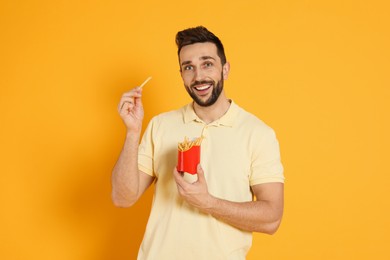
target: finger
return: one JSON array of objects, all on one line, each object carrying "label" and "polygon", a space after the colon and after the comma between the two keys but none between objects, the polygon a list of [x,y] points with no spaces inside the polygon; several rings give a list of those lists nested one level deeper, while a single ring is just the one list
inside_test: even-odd
[{"label": "finger", "polygon": [[142,100],[140,97],[139,98],[135,98],[134,102],[135,100],[135,105],[138,109],[139,108],[143,107]]},{"label": "finger", "polygon": [[131,103],[135,103],[134,100],[142,97],[142,89],[139,89],[139,87],[135,87],[137,88],[134,88],[129,91],[122,94],[121,99],[118,106],[118,111],[121,111],[126,100],[127,101]]},{"label": "finger", "polygon": [[121,98],[124,99],[128,98],[132,99],[136,98],[140,98],[142,97],[142,93],[131,91],[131,92],[123,94]]},{"label": "finger", "polygon": [[185,192],[184,188],[181,186],[180,185],[176,180],[176,184],[177,190],[180,196],[184,196]]},{"label": "finger", "polygon": [[139,87],[135,87],[128,91],[123,93],[123,95],[135,95],[133,94],[140,95],[142,93],[142,89]]},{"label": "finger", "polygon": [[134,99],[141,98],[142,96],[142,89],[139,89],[138,87],[133,89],[128,92],[127,92],[122,95],[122,99],[125,98],[129,98]]},{"label": "finger", "polygon": [[131,92],[123,94],[119,103],[118,107],[118,111],[122,110],[122,107],[123,109],[125,103],[135,104],[135,100],[141,100],[141,96],[143,96],[139,93],[136,93],[131,91]]},{"label": "finger", "polygon": [[178,172],[176,167],[174,167],[173,174],[176,181],[177,182],[182,178],[182,174],[179,172]]},{"label": "finger", "polygon": [[133,103],[126,101],[122,104],[122,106],[123,107],[119,108],[119,113],[122,114],[126,114],[132,111],[133,110],[135,105]]},{"label": "finger", "polygon": [[130,91],[125,93],[121,96],[120,103],[119,101],[120,106],[122,106],[124,101],[132,101],[130,102],[134,103],[134,99],[143,97],[142,96],[141,91],[137,91],[133,89],[133,90]]},{"label": "finger", "polygon": [[123,111],[128,111],[128,110],[133,108],[134,106],[134,101],[133,99],[125,98],[126,99],[122,99],[118,105],[118,112],[121,113]]},{"label": "finger", "polygon": [[202,170],[201,164],[199,164],[197,165],[197,169],[198,181],[201,182],[206,182],[203,169]]},{"label": "finger", "polygon": [[130,101],[134,100],[135,96],[132,94],[124,94],[121,96],[120,103],[123,103],[123,101]]},{"label": "finger", "polygon": [[138,92],[131,91],[131,92],[123,94],[121,98],[121,101],[128,100],[133,100],[139,98],[143,97],[142,96],[142,94]]},{"label": "finger", "polygon": [[180,188],[185,190],[187,185],[189,184],[184,180],[184,179],[182,174],[177,171],[176,167],[175,167],[173,172],[176,183]]},{"label": "finger", "polygon": [[133,104],[132,101],[124,101],[120,103],[122,104],[119,108],[119,109],[121,112],[124,107],[127,108],[132,104]]}]

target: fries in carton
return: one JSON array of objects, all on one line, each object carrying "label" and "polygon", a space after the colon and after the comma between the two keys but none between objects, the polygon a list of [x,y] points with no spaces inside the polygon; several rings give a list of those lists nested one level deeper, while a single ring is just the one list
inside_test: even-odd
[{"label": "fries in carton", "polygon": [[196,174],[197,172],[197,166],[200,162],[200,147],[203,137],[200,137],[192,141],[191,141],[186,137],[185,136],[184,142],[179,143],[178,146],[178,159],[177,170],[180,172],[185,172],[191,174]]}]

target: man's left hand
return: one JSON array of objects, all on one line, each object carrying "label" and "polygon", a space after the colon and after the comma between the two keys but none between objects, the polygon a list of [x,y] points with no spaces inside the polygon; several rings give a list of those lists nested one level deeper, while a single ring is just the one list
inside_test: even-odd
[{"label": "man's left hand", "polygon": [[188,203],[193,206],[201,210],[207,209],[211,207],[213,199],[213,195],[209,194],[207,185],[203,170],[200,164],[197,167],[198,180],[192,183],[188,183],[183,177],[183,173],[179,173],[175,167],[174,172],[174,176],[180,196]]}]

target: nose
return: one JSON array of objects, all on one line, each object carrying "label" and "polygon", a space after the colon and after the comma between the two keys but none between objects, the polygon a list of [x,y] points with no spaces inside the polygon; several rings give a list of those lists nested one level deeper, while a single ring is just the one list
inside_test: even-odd
[{"label": "nose", "polygon": [[194,74],[194,80],[197,81],[202,81],[200,80],[204,79],[204,74],[201,68],[200,68],[196,69],[196,70]]}]

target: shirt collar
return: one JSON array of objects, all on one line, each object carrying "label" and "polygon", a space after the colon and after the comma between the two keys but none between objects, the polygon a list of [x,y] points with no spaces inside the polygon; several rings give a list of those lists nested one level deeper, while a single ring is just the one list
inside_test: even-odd
[{"label": "shirt collar", "polygon": [[[231,103],[229,108],[227,112],[220,118],[209,124],[210,125],[219,126],[217,125],[232,127],[234,124],[239,107],[235,104],[233,100],[231,100]],[[184,108],[183,115],[184,123],[187,123],[195,121],[195,122],[204,123],[196,114],[193,108],[193,103],[189,103],[191,104],[187,104]]]}]

